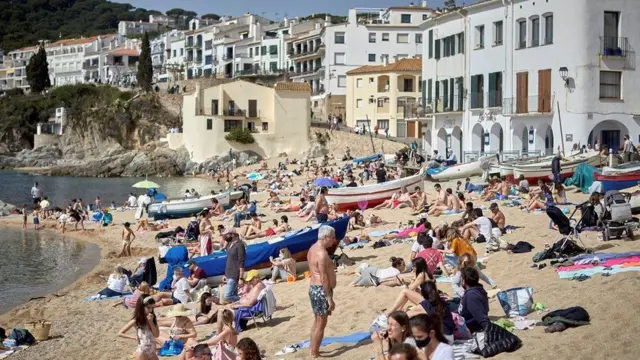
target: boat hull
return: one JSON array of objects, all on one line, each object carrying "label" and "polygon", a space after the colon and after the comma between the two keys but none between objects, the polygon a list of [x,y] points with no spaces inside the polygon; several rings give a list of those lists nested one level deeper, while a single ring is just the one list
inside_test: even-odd
[{"label": "boat hull", "polygon": [[[540,163],[517,165],[513,167],[513,176],[514,180],[517,179],[522,175],[530,184],[534,184],[541,179],[546,182],[550,181],[552,177],[551,165],[551,161],[547,161]],[[593,166],[601,166],[601,156],[597,153],[586,154],[573,156],[570,161],[561,164],[561,173],[560,175],[563,180],[572,176],[578,166],[585,162]]]},{"label": "boat hull", "polygon": [[640,183],[640,171],[635,173],[629,173],[614,175],[605,175],[597,173],[594,174],[594,180],[602,182],[602,188],[604,192],[615,190],[622,190],[630,188],[636,186]]},{"label": "boat hull", "polygon": [[360,208],[360,206],[369,208],[380,204],[391,197],[393,193],[397,192],[404,187],[410,192],[414,191],[415,187],[423,188],[424,180],[421,174],[417,174],[412,176],[379,184],[365,185],[366,186],[333,189],[329,189],[326,198],[329,204],[336,204],[339,210],[352,210]]},{"label": "boat hull", "polygon": [[480,161],[474,161],[476,162],[464,163],[455,165],[448,167],[442,171],[438,173],[428,175],[429,178],[436,181],[445,181],[464,178],[477,175],[482,175],[483,171],[482,170]]},{"label": "boat hull", "polygon": [[609,175],[622,174],[636,172],[640,171],[640,163],[638,162],[634,162],[632,163],[622,164],[622,165],[615,167],[603,167],[602,175]]},{"label": "boat hull", "polygon": [[[291,235],[274,239],[264,242],[249,245],[246,247],[245,264],[245,270],[256,269],[264,269],[271,268],[270,257],[276,258],[279,254],[280,249],[287,248],[291,253],[293,258],[300,262],[306,261],[307,257],[307,253],[311,246],[317,241],[319,225],[313,228],[302,230]],[[193,258],[195,264],[203,270],[208,278],[224,275],[226,262],[226,252],[218,251],[210,255]],[[338,242],[343,239],[346,234],[349,220],[348,216],[343,218],[325,223],[335,229],[336,238]],[[327,250],[330,254],[334,253],[337,248],[337,246]]]},{"label": "boat hull", "polygon": [[235,201],[241,198],[245,193],[241,191],[235,191],[230,193],[223,193],[215,195],[202,196],[196,199],[191,198],[189,199],[169,200],[158,203],[151,204],[149,207],[149,217],[152,217],[156,220],[181,218],[193,216],[202,211],[204,208],[211,207],[213,198],[216,198],[226,208],[231,207]]},{"label": "boat hull", "polygon": [[636,215],[640,213],[640,191],[635,191],[637,192],[632,193],[630,198],[630,202],[632,210],[632,214]]}]

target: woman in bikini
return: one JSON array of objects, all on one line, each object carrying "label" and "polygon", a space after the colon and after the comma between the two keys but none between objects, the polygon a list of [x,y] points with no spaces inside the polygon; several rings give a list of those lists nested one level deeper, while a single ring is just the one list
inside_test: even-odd
[{"label": "woman in bikini", "polygon": [[168,331],[162,330],[157,339],[157,345],[162,346],[166,340],[176,339],[181,340],[188,346],[197,344],[196,340],[197,334],[194,324],[188,317],[193,314],[191,311],[185,308],[183,304],[177,304],[172,306],[172,309],[166,314],[166,318],[158,320],[158,324],[161,326],[167,326],[169,327]]},{"label": "woman in bikini", "polygon": [[[155,304],[154,298],[149,296],[145,296],[136,303],[133,318],[119,331],[118,336],[123,338],[135,340],[139,343],[135,352],[135,360],[158,360],[156,353],[156,340],[159,336],[159,330],[157,320],[152,308]],[[128,335],[127,332],[135,326],[136,332],[136,336]]]},{"label": "woman in bikini", "polygon": [[388,208],[388,209],[392,209],[399,205],[400,204],[399,197],[400,199],[400,194],[401,193],[397,192],[393,194],[391,198],[386,200],[382,203],[374,208],[373,210],[378,210]]},{"label": "woman in bikini", "polygon": [[208,292],[204,292],[200,297],[200,300],[197,306],[197,311],[195,312],[195,316],[190,316],[189,318],[194,324],[194,326],[212,324],[217,321],[217,313],[218,309],[214,305],[217,299]]}]

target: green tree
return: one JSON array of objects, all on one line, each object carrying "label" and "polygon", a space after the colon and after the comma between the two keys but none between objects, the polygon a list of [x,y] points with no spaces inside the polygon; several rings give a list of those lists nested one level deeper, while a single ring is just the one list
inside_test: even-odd
[{"label": "green tree", "polygon": [[27,80],[30,86],[31,91],[34,92],[39,93],[51,86],[48,70],[48,65],[46,53],[43,45],[41,44],[37,53],[31,57],[26,68],[27,74]]},{"label": "green tree", "polygon": [[183,9],[177,8],[173,8],[175,9],[168,10],[166,13],[167,16],[175,17],[184,16],[190,19],[191,19],[197,16],[197,13],[192,11],[188,11]]},{"label": "green tree", "polygon": [[208,14],[202,15],[201,18],[206,19],[211,19],[216,21],[220,19],[220,16],[216,14],[210,13]]},{"label": "green tree", "polygon": [[145,32],[142,40],[141,53],[139,59],[137,73],[137,80],[139,85],[144,91],[148,92],[152,91],[152,84],[153,72],[151,56],[150,51],[150,46],[149,35]]}]

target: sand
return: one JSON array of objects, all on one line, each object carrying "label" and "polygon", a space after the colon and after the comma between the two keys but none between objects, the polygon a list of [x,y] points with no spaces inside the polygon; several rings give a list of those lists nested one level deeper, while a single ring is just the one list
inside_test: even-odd
[{"label": "sand", "polygon": [[[501,289],[531,285],[534,290],[534,300],[543,303],[551,310],[580,305],[591,314],[591,325],[568,330],[562,333],[545,334],[542,327],[516,332],[523,342],[523,347],[513,354],[500,354],[496,359],[637,359],[640,345],[636,340],[640,327],[636,312],[640,304],[635,287],[640,285],[640,274],[631,272],[604,277],[597,275],[584,282],[563,280],[549,267],[541,270],[530,268],[532,254],[554,240],[557,234],[548,228],[549,220],[544,214],[527,214],[513,208],[504,208],[507,223],[524,227],[504,236],[508,242],[527,241],[536,246],[535,252],[524,254],[495,253],[488,258],[485,271],[495,280]],[[47,319],[53,323],[52,338],[13,355],[10,359],[128,359],[136,345],[134,341],[119,338],[116,333],[130,318],[131,312],[121,307],[113,308],[114,301],[82,302],[85,297],[102,289],[105,283],[98,275],[108,275],[117,263],[133,269],[138,257],[156,255],[157,247],[153,232],[139,234],[134,244],[134,258],[120,259],[115,256],[120,250],[120,226],[97,230],[95,225],[89,225],[87,232],[68,232],[66,236],[100,245],[102,262],[86,276],[64,289],[43,299],[31,301],[14,309],[0,317],[0,324],[14,327],[35,319]],[[270,360],[282,347],[308,338],[312,319],[307,292],[307,280],[300,280],[294,283],[277,283],[274,288],[279,308],[266,327],[250,328],[239,336],[253,338]],[[335,292],[336,309],[329,320],[325,336],[338,336],[366,330],[377,314],[392,305],[400,288],[353,288],[348,285],[354,278],[346,273],[354,271],[354,267],[338,270],[338,285]],[[358,264],[362,262],[386,267],[390,256],[409,257],[410,244],[397,244],[386,248],[347,250],[347,254]],[[375,353],[370,343],[357,346],[332,345],[322,349],[324,355],[336,359],[367,359]],[[640,249],[640,242],[618,240],[605,243],[598,240],[595,233],[584,233],[583,239],[587,245],[604,252],[619,252]],[[375,211],[384,219],[395,223],[411,219],[408,209]],[[494,320],[506,317],[497,301],[490,300],[490,317]],[[20,226],[20,216],[13,216],[0,220],[3,226]],[[115,224],[132,219],[133,213],[114,213]],[[308,351],[286,355],[285,359],[308,359]],[[582,201],[587,197],[570,190],[568,199],[575,202]],[[209,334],[213,326],[197,328],[200,339]],[[442,220],[451,222],[459,216],[446,216],[429,220],[435,224]],[[532,313],[526,318],[538,321],[544,314]],[[302,226],[298,218],[292,218],[291,225],[297,229]],[[451,294],[450,284],[440,284],[440,289]],[[484,245],[474,245],[481,257],[484,252]],[[187,224],[185,220],[171,222],[171,227]],[[425,182],[425,188],[433,195],[431,183]],[[159,271],[162,276],[167,266],[159,265]],[[267,220],[277,216],[267,210]],[[262,200],[265,194],[258,194],[254,197]],[[47,222],[47,226],[54,226],[54,222]]]}]

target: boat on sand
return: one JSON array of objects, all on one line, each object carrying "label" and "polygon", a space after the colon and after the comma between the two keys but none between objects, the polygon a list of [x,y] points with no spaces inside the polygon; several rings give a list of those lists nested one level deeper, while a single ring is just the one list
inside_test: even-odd
[{"label": "boat on sand", "polygon": [[602,186],[602,191],[605,192],[615,190],[622,190],[630,188],[636,186],[640,183],[640,171],[638,172],[628,173],[624,173],[612,175],[606,175],[595,172],[594,175],[594,180],[601,182]]},{"label": "boat on sand", "polygon": [[446,181],[456,179],[464,179],[464,178],[483,174],[483,163],[496,161],[495,157],[482,157],[477,160],[472,162],[457,164],[452,166],[429,169],[427,172],[427,177],[432,180],[439,181]]},{"label": "boat on sand", "polygon": [[[551,169],[552,159],[539,162],[514,165],[513,171],[514,179],[518,179],[522,175],[530,184],[534,184],[541,179],[548,182],[551,179],[552,173]],[[583,163],[587,163],[595,167],[601,166],[604,159],[599,152],[594,152],[572,155],[561,161],[561,178],[564,179],[572,176],[578,166]]]},{"label": "boat on sand", "polygon": [[380,204],[391,197],[394,193],[400,191],[401,188],[406,188],[408,192],[414,192],[415,187],[423,188],[424,177],[420,174],[378,184],[374,184],[355,187],[346,187],[333,189],[329,189],[326,198],[329,204],[337,204],[340,210],[352,210],[360,208],[370,208]]},{"label": "boat on sand", "polygon": [[188,217],[196,215],[204,209],[212,206],[212,201],[215,197],[225,208],[231,207],[236,201],[244,196],[248,197],[244,191],[233,191],[229,193],[222,193],[214,195],[208,195],[195,198],[168,199],[161,202],[149,205],[149,217],[152,217],[156,220],[180,218]]}]

